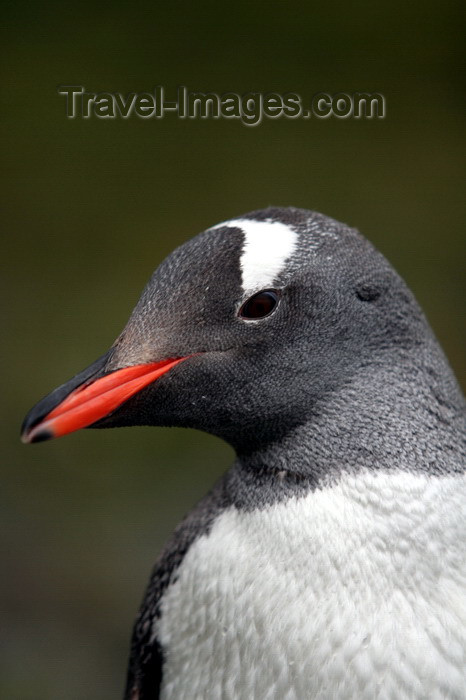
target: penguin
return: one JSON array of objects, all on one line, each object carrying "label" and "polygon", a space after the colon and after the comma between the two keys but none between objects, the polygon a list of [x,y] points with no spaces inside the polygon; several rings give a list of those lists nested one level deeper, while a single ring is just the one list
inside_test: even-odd
[{"label": "penguin", "polygon": [[26,417],[22,431],[24,442],[38,442],[81,429],[142,425],[192,427],[220,437],[234,447],[236,458],[229,470],[177,528],[156,562],[133,631],[125,700],[283,700],[464,699],[466,695],[466,556],[465,401],[446,359],[412,293],[384,257],[358,231],[318,213],[302,209],[271,207],[228,220],[204,231],[171,253],[153,274],[121,335],[103,357],[38,403]]}]

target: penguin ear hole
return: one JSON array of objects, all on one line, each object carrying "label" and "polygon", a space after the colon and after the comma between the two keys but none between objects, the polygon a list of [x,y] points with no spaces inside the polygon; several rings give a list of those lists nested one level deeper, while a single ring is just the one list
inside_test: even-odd
[{"label": "penguin ear hole", "polygon": [[379,298],[382,292],[379,286],[374,285],[370,284],[360,284],[356,289],[356,294],[361,301],[372,302]]},{"label": "penguin ear hole", "polygon": [[264,318],[268,316],[274,311],[278,304],[279,300],[279,290],[268,289],[267,290],[263,290],[250,297],[241,307],[238,314],[240,318],[248,320],[255,320]]}]

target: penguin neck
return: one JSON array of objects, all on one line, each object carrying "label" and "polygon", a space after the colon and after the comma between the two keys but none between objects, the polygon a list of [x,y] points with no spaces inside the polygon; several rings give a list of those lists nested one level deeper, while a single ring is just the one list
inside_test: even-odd
[{"label": "penguin neck", "polygon": [[337,389],[326,394],[311,407],[305,421],[291,429],[279,440],[248,451],[239,450],[235,467],[246,487],[270,488],[270,484],[278,480],[286,491],[309,490],[338,481],[343,473],[355,473],[368,469],[377,472],[405,471],[442,476],[464,473],[465,448],[462,439],[466,429],[463,397],[443,356],[436,354],[434,363],[427,367],[423,357],[417,363],[411,359],[400,372],[399,361],[386,365],[367,367]]}]

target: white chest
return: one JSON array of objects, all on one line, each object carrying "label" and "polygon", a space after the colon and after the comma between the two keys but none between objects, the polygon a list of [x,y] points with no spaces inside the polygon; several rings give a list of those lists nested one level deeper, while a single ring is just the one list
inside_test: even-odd
[{"label": "white chest", "polygon": [[365,474],[346,478],[338,485],[249,514],[230,509],[217,518],[209,534],[198,539],[185,556],[175,581],[164,594],[157,634],[166,654],[162,691],[162,700],[269,700],[340,699],[466,698],[466,556],[465,479],[459,477],[439,479],[405,474]]}]

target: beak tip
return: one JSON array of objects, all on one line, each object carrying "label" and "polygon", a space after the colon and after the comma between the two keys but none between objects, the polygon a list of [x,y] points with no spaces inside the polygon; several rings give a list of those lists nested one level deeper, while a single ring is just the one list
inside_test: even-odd
[{"label": "beak tip", "polygon": [[38,430],[24,431],[21,436],[21,440],[24,444],[28,444],[46,441],[54,437],[53,433],[47,429]]}]

